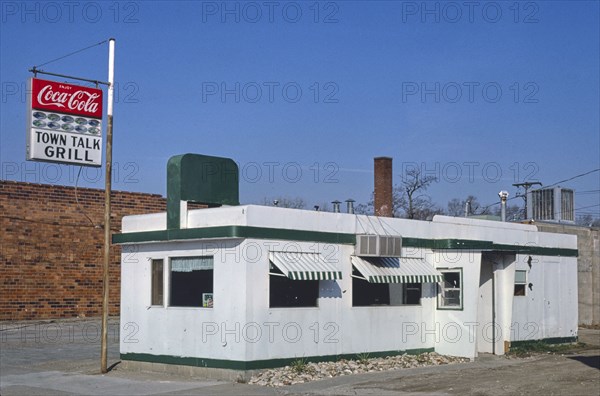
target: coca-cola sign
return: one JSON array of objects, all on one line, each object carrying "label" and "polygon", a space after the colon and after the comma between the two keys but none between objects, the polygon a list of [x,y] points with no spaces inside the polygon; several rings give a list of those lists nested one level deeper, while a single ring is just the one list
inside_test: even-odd
[{"label": "coca-cola sign", "polygon": [[27,159],[32,160],[100,167],[102,162],[102,90],[64,83],[31,78],[30,82],[31,92],[28,96],[27,117]]},{"label": "coca-cola sign", "polygon": [[102,90],[94,88],[90,88],[76,85],[32,78],[32,106],[34,109],[45,110],[97,118],[102,118]]}]

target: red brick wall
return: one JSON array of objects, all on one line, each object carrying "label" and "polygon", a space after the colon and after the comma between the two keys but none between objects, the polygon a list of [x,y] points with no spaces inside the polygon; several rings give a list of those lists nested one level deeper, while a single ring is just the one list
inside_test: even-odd
[{"label": "red brick wall", "polygon": [[[6,181],[0,181],[0,320],[19,320],[99,316],[102,308],[102,261],[104,205],[104,190],[78,188],[79,210],[76,201],[75,188],[71,187]],[[166,210],[166,199],[159,195],[127,192],[112,192],[112,204],[111,227],[114,233],[120,231],[121,219],[124,215],[162,212]],[[110,269],[110,315],[118,315],[120,294],[120,248],[113,245]],[[82,211],[92,220],[86,218]]]},{"label": "red brick wall", "polygon": [[393,217],[393,189],[392,184],[393,178],[392,171],[392,158],[386,157],[376,157],[374,161],[374,212],[376,216]]}]

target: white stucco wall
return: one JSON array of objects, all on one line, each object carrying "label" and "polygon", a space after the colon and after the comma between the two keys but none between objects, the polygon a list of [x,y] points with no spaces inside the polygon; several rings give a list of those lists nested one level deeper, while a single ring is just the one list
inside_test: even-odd
[{"label": "white stucco wall", "polygon": [[[121,320],[139,329],[135,335],[121,343],[121,353],[142,353],[186,357],[208,357],[215,359],[250,361],[282,358],[432,348],[435,336],[423,337],[420,332],[422,324],[432,322],[435,303],[435,287],[431,284],[424,285],[421,306],[352,307],[351,268],[350,256],[353,252],[352,246],[283,241],[245,240],[215,240],[207,242],[158,243],[139,245],[135,252],[128,252],[122,263],[122,297]],[[331,262],[337,262],[337,268],[343,271],[345,277],[339,281],[320,281],[320,297],[316,308],[269,308],[269,249],[291,249],[309,252],[320,252]],[[171,257],[214,255],[214,308],[168,307],[169,278],[165,276],[165,307],[151,306],[151,259],[163,259],[166,267]]]},{"label": "white stucco wall", "polygon": [[538,340],[548,338],[577,337],[577,271],[572,270],[577,267],[577,259],[573,257],[554,257],[532,256],[531,269],[527,263],[528,256],[524,255],[518,257],[516,264],[516,270],[527,270],[527,283],[532,283],[532,288],[526,287],[526,295],[513,297],[513,321],[511,339],[513,341]]},{"label": "white stucco wall", "polygon": [[[143,353],[184,357],[209,357],[214,359],[245,360],[244,349],[234,342],[226,342],[236,337],[227,337],[227,330],[232,329],[235,334],[235,323],[245,323],[246,285],[246,271],[242,270],[244,264],[238,252],[241,240],[221,240],[223,241],[162,243],[137,245],[136,251],[127,253],[127,258],[122,260],[121,320],[124,325],[129,323],[139,331],[133,336],[124,338],[121,343],[121,353]],[[214,284],[215,308],[169,307],[159,307],[151,306],[151,259],[164,259],[164,265],[168,266],[168,257],[201,256],[212,255],[214,259]],[[168,302],[169,276],[165,275],[164,294]],[[216,331],[216,335],[210,334]]]},{"label": "white stucco wall", "polygon": [[[320,297],[316,308],[269,308],[268,275],[269,262],[267,253],[248,273],[247,284],[248,297],[252,302],[248,307],[247,320],[260,324],[269,323],[274,330],[274,339],[264,336],[257,342],[248,345],[247,360],[259,360],[276,358],[333,355],[353,353],[390,351],[429,348],[433,347],[433,338],[424,341],[418,336],[403,336],[403,330],[413,328],[412,323],[430,322],[433,318],[434,289],[431,284],[424,286],[424,295],[419,306],[352,307],[352,279],[349,275],[352,271],[350,256],[353,252],[353,246],[292,242],[294,246],[306,252],[316,251],[321,253],[330,262],[335,263],[337,269],[343,271],[343,279],[338,281],[320,281]],[[289,241],[269,241],[268,246],[277,243],[281,246],[290,245]],[[264,241],[247,239],[247,243],[264,246]],[[296,337],[297,329],[301,329],[301,336]]]},{"label": "white stucco wall", "polygon": [[[480,304],[492,304],[480,294],[482,252],[463,250],[433,250],[405,247],[404,254],[423,258],[436,268],[461,268],[463,275],[462,310],[437,310],[437,286],[424,283],[421,306],[352,307],[352,284],[350,255],[354,253],[354,245],[253,239],[216,239],[131,244],[122,254],[121,321],[137,327],[137,333],[121,341],[121,353],[133,353],[245,361],[431,348],[442,354],[471,357],[478,354],[478,332],[482,331]],[[231,225],[352,234],[400,235],[406,238],[478,240],[517,246],[529,245],[576,249],[575,236],[539,233],[534,226],[438,216],[431,222],[266,207],[249,205],[189,211],[187,217],[188,228],[198,228]],[[514,270],[526,265],[521,256],[505,259],[496,270],[496,309],[503,336],[496,341],[496,351],[501,353],[503,341],[525,339],[529,335],[522,326],[535,322],[538,330],[534,338],[576,336],[577,314],[576,258],[538,257],[527,278],[535,286],[526,296],[513,299]],[[343,279],[336,281],[321,281],[318,308],[269,308],[269,250],[281,250],[290,243],[301,251],[321,253],[343,273]],[[151,277],[149,260],[163,258],[168,266],[168,257],[214,255],[214,308],[150,307]],[[166,226],[166,214],[124,217],[122,227],[123,233],[164,230]],[[169,280],[165,276],[165,296],[168,296]],[[521,329],[515,336],[514,323],[519,323]]]},{"label": "white stucco wall", "polygon": [[453,269],[458,268],[462,269],[462,309],[436,309],[435,314],[435,326],[440,329],[436,336],[435,351],[441,354],[468,357],[476,357],[476,346],[478,326],[477,310],[481,256],[481,252],[459,251],[451,251],[435,252],[433,261],[437,269]]}]

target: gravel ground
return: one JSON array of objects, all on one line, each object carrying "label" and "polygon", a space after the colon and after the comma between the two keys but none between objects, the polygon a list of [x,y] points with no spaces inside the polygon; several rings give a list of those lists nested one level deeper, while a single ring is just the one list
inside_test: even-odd
[{"label": "gravel ground", "polygon": [[252,377],[248,383],[264,386],[276,387],[309,382],[322,379],[355,374],[376,372],[392,370],[468,362],[469,359],[445,356],[433,352],[417,355],[411,355],[405,354],[397,356],[381,358],[367,358],[356,360],[342,360],[335,362],[329,362],[309,363],[299,360],[293,365],[264,371]]}]

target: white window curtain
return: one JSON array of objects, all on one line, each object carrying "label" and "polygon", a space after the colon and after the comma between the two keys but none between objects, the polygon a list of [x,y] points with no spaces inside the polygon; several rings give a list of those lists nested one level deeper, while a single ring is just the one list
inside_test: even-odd
[{"label": "white window curtain", "polygon": [[198,270],[212,270],[214,265],[213,257],[175,257],[171,259],[171,272],[190,272]]}]

